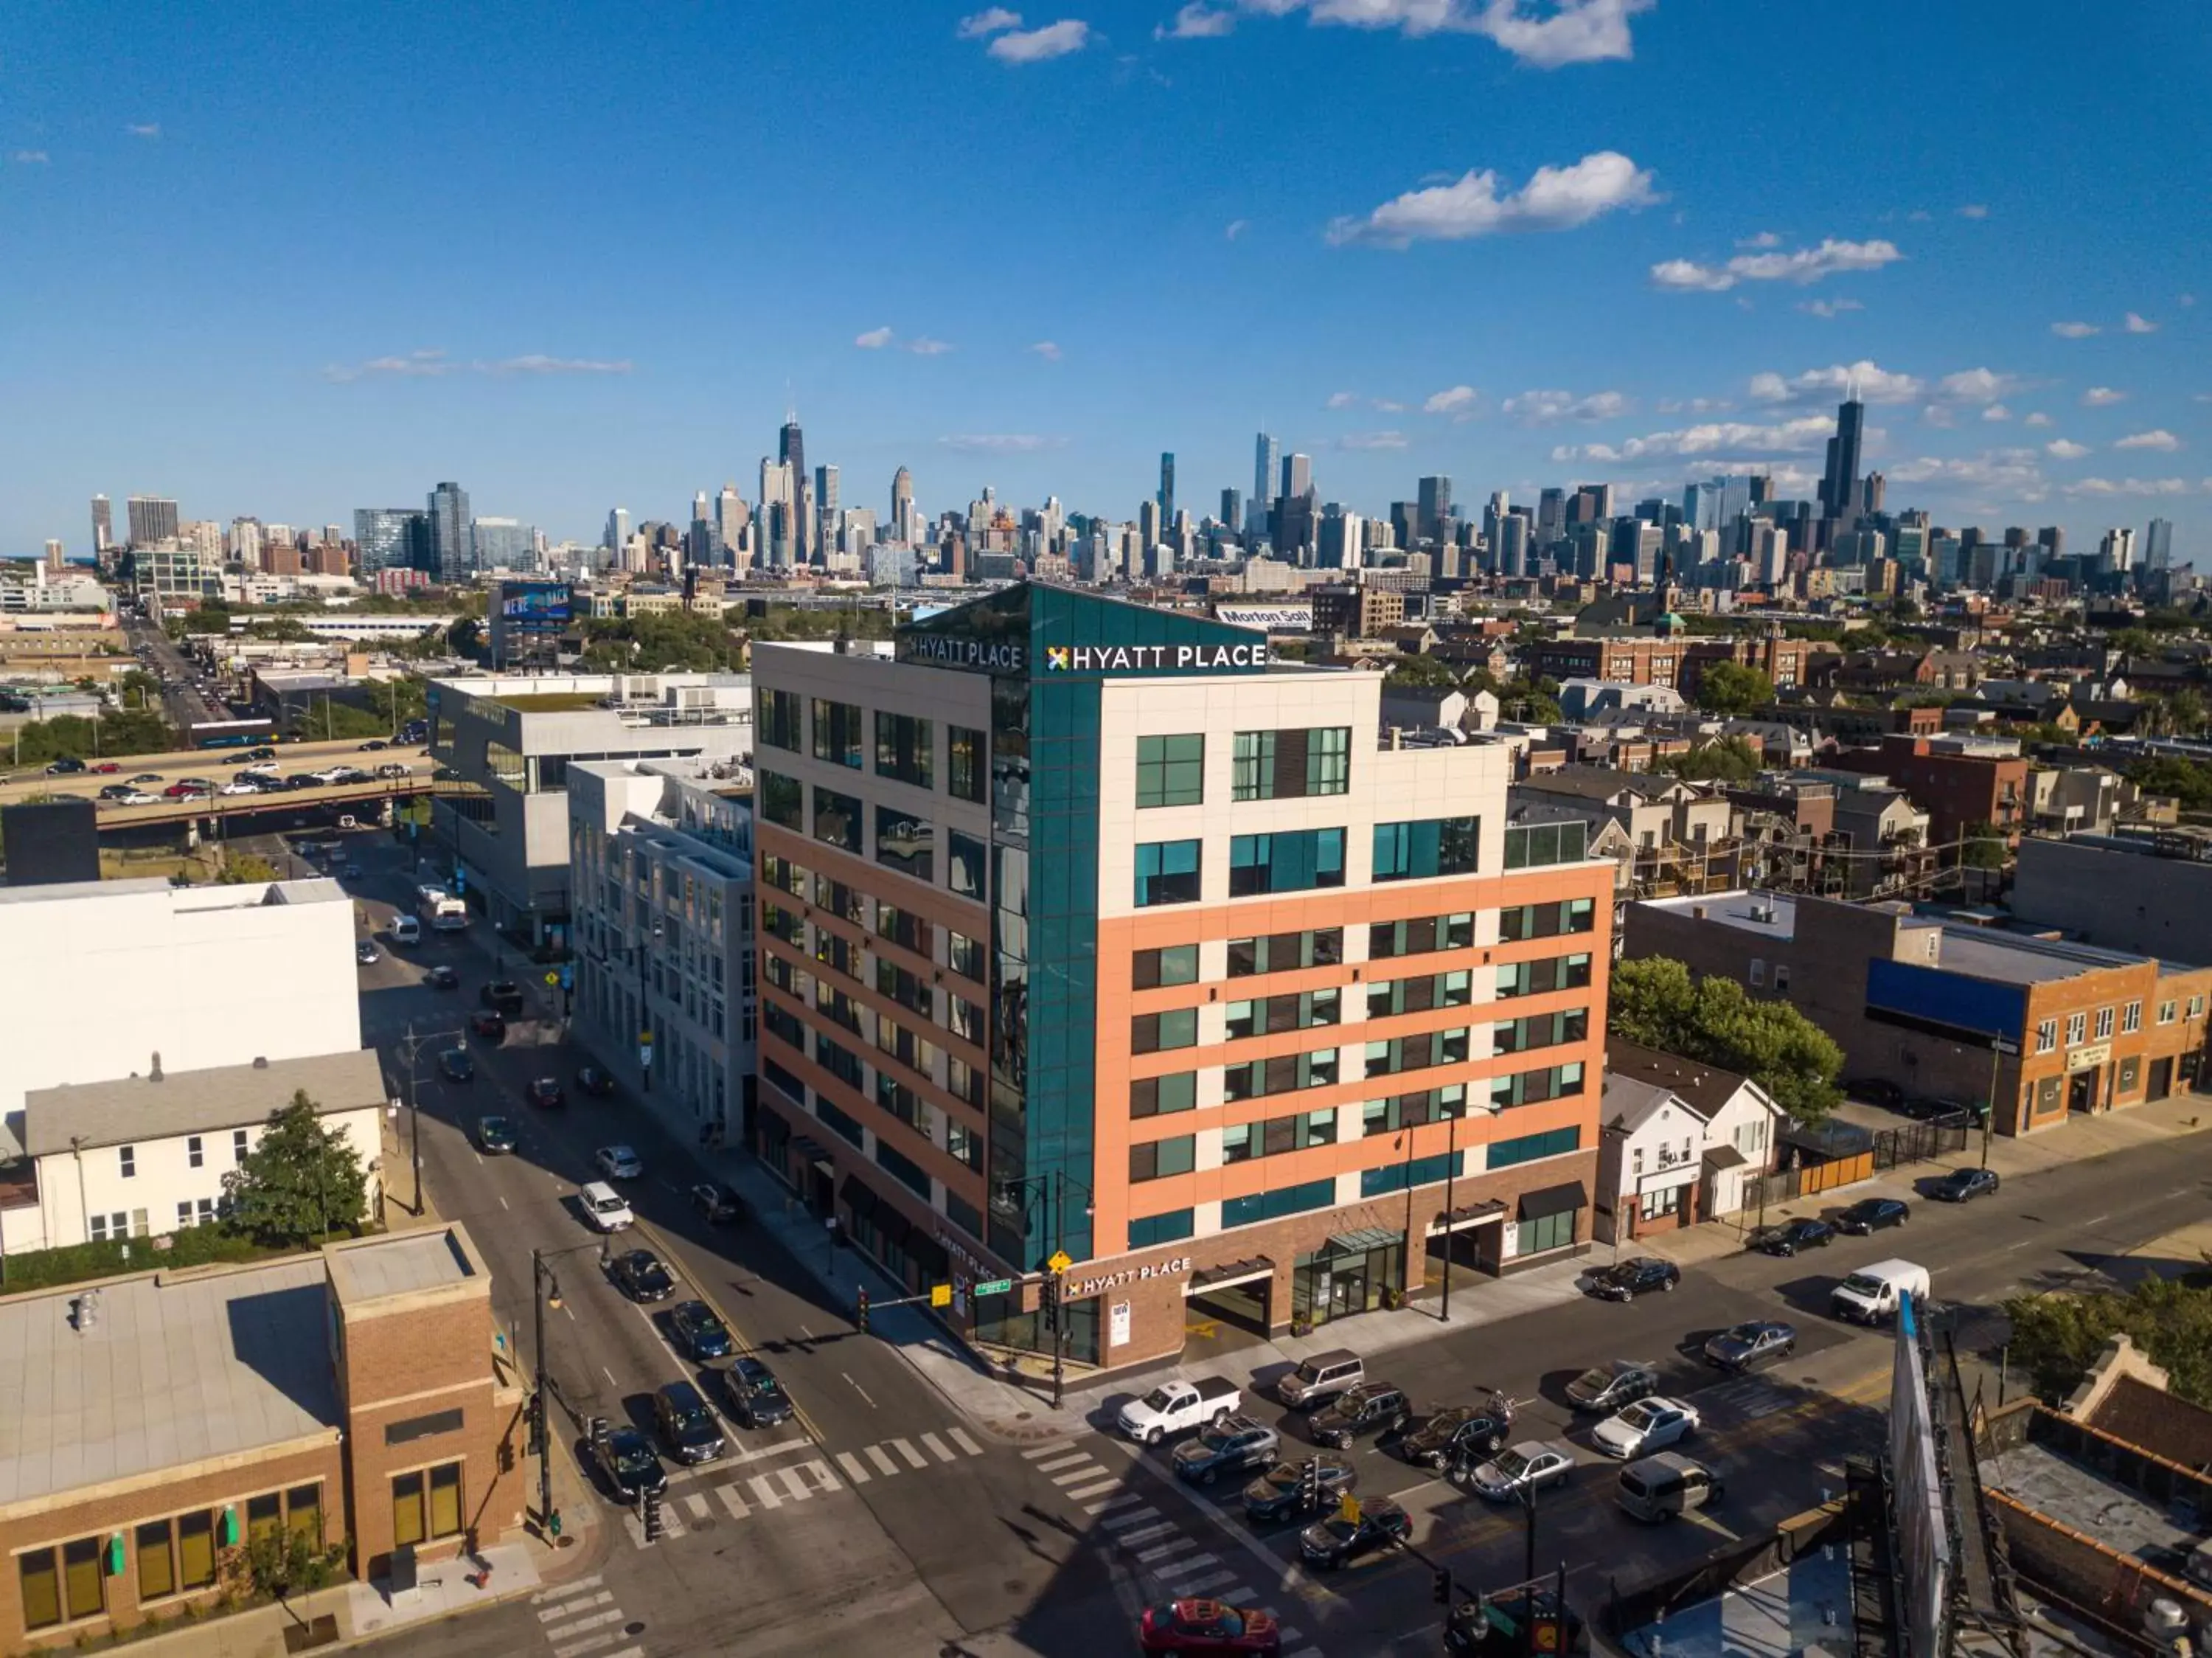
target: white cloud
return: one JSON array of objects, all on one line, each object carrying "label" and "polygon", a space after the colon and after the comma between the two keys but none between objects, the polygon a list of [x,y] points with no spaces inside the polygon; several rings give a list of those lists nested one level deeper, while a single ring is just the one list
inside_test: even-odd
[{"label": "white cloud", "polygon": [[1045,340],[1034,343],[1026,349],[1046,362],[1057,363],[1062,360],[1062,349],[1054,341]]},{"label": "white cloud", "polygon": [[460,365],[446,361],[443,351],[417,350],[404,356],[386,356],[349,365],[330,365],[322,372],[325,380],[341,383],[367,378],[426,378],[441,376],[455,371]]},{"label": "white cloud", "polygon": [[1947,429],[1954,427],[1955,424],[1954,413],[1948,406],[1939,404],[1930,404],[1921,411],[1921,418],[1923,424],[1934,427]]},{"label": "white cloud", "polygon": [[1212,9],[1197,0],[1192,0],[1179,9],[1171,23],[1155,27],[1154,40],[1219,38],[1230,34],[1234,29],[1237,14],[1231,9]]},{"label": "white cloud", "polygon": [[2008,448],[1986,452],[1977,457],[1918,457],[1885,466],[1881,470],[1892,484],[1931,485],[1995,491],[2036,498],[2046,485],[2033,449]]},{"label": "white cloud", "polygon": [[1984,408],[1981,418],[1986,422],[2002,422],[2011,419],[2011,411],[2002,403],[1991,403]]},{"label": "white cloud", "polygon": [[1686,399],[1662,399],[1656,405],[1658,413],[1669,415],[1681,413],[1695,415],[1729,411],[1735,405],[1726,399],[1695,398]]},{"label": "white cloud", "polygon": [[2064,338],[2081,338],[2094,336],[2102,331],[2098,325],[2079,320],[2053,322],[2050,328],[2053,334]]},{"label": "white cloud", "polygon": [[1738,240],[1735,244],[1738,249],[1754,250],[1770,249],[1781,246],[1782,237],[1773,231],[1762,231],[1750,237]]},{"label": "white cloud", "polygon": [[1802,452],[1820,448],[1833,431],[1832,419],[1824,415],[1808,415],[1771,425],[1730,422],[1703,424],[1629,439],[1620,443],[1558,446],[1550,454],[1553,461],[1591,460],[1614,463],[1657,457],[1711,456],[1729,451],[1753,456]]},{"label": "white cloud", "polygon": [[1397,430],[1344,434],[1336,440],[1337,448],[1350,451],[1399,450],[1408,448],[1408,439]]},{"label": "white cloud", "polygon": [[1625,394],[1610,389],[1577,399],[1571,393],[1558,390],[1532,390],[1505,399],[1501,406],[1504,413],[1531,425],[1552,424],[1563,419],[1591,421],[1614,418],[1628,412],[1632,405]]},{"label": "white cloud", "polygon": [[1331,410],[1340,410],[1358,406],[1362,401],[1360,395],[1353,392],[1340,391],[1330,394],[1326,400],[1325,408]]},{"label": "white cloud", "polygon": [[159,138],[161,130],[157,123],[142,124],[127,124],[124,131],[130,136],[149,139]]},{"label": "white cloud", "polygon": [[2084,392],[2080,400],[2084,406],[2094,407],[2111,406],[2125,399],[2127,393],[2124,391],[2106,387],[2093,387]]},{"label": "white cloud", "polygon": [[2163,429],[2155,429],[2124,436],[2112,444],[2116,449],[2148,450],[2171,453],[2183,448],[2181,441],[2173,434]]},{"label": "white cloud", "polygon": [[939,436],[939,445],[960,452],[1004,454],[1027,454],[1066,447],[1066,438],[1030,434],[962,434]]},{"label": "white cloud", "polygon": [[50,163],[50,155],[42,149],[21,149],[12,153],[11,160],[18,165],[46,165]]},{"label": "white cloud", "polygon": [[2025,418],[2024,424],[2030,427],[2045,428],[2052,424],[2051,417],[2043,411],[2031,412]]},{"label": "white cloud", "polygon": [[2196,296],[2192,293],[2185,292],[2177,296],[2177,304],[2185,308],[2193,307],[2197,302]]},{"label": "white cloud", "polygon": [[[1486,35],[1524,63],[1542,69],[1587,62],[1629,59],[1633,54],[1629,18],[1650,9],[1656,0],[1551,0],[1548,5],[1531,7],[1523,0],[1488,0],[1467,15],[1473,31]],[[1346,11],[1393,9],[1411,12],[1458,11],[1457,6],[1437,6],[1432,0],[1323,0],[1315,9]]]},{"label": "white cloud", "polygon": [[1407,405],[1401,401],[1385,399],[1376,399],[1372,405],[1378,411],[1388,412],[1404,412]]},{"label": "white cloud", "polygon": [[1459,241],[1495,234],[1571,229],[1613,210],[1641,208],[1660,199],[1651,188],[1651,174],[1617,151],[1599,151],[1568,167],[1540,167],[1522,188],[1500,195],[1495,171],[1470,170],[1453,183],[1407,192],[1363,217],[1341,216],[1332,222],[1327,238],[1332,244],[1367,243],[1402,248],[1417,241]]},{"label": "white cloud", "polygon": [[1984,204],[1966,204],[1957,208],[1956,212],[1960,216],[1974,220],[1986,219],[1990,210]]},{"label": "white cloud", "polygon": [[2148,479],[2128,478],[2115,480],[2091,476],[2065,486],[2063,492],[2069,496],[2177,496],[2203,491],[2212,485],[2212,479],[2200,480],[2193,486],[2189,480],[2178,478]]},{"label": "white cloud", "polygon": [[2130,311],[2125,314],[2124,326],[2126,332],[2133,334],[2147,334],[2157,332],[2160,325],[2134,312]]},{"label": "white cloud", "polygon": [[1937,393],[1948,400],[1968,403],[1988,403],[2021,389],[2018,378],[1979,367],[1943,376],[1937,383]]},{"label": "white cloud", "polygon": [[1863,359],[1854,363],[1808,370],[1789,380],[1772,371],[1754,375],[1748,384],[1748,394],[1753,402],[1771,404],[1832,401],[1854,390],[1861,401],[1871,404],[1901,404],[1920,400],[1927,387],[1916,376],[1882,369],[1870,360]]},{"label": "white cloud", "polygon": [[1846,298],[1831,300],[1822,299],[1799,302],[1796,309],[1826,320],[1846,313],[1861,311],[1865,308],[1861,302]]},{"label": "white cloud", "polygon": [[1909,222],[1926,222],[1931,221],[1933,216],[1926,210],[1915,210],[1905,215]]},{"label": "white cloud", "polygon": [[2061,437],[2045,444],[2045,452],[2056,459],[2065,460],[2077,460],[2091,453],[2090,447]]},{"label": "white cloud", "polygon": [[1227,241],[1235,241],[1249,228],[1249,220],[1240,218],[1231,221],[1224,229],[1224,236]]},{"label": "white cloud", "polygon": [[1461,384],[1432,394],[1425,399],[1422,406],[1424,413],[1447,414],[1463,419],[1472,414],[1479,396],[1478,391],[1470,386]]},{"label": "white cloud", "polygon": [[905,344],[903,349],[915,355],[931,357],[947,353],[955,349],[948,343],[925,336],[917,338]]},{"label": "white cloud", "polygon": [[1001,7],[994,6],[963,18],[957,27],[957,37],[963,39],[977,39],[1004,30],[1018,28],[1023,21],[1020,14]]},{"label": "white cloud", "polygon": [[1877,270],[1904,257],[1893,244],[1881,238],[1856,242],[1827,237],[1817,247],[1790,251],[1740,253],[1717,267],[1680,259],[1663,261],[1650,267],[1651,281],[1659,288],[1680,291],[1723,291],[1741,282],[1787,281],[1802,286],[1841,272]]},{"label": "white cloud", "polygon": [[437,378],[463,372],[500,377],[562,375],[617,375],[631,374],[634,364],[629,361],[566,358],[541,354],[527,354],[495,361],[477,360],[465,363],[451,360],[442,350],[416,350],[405,355],[380,357],[354,364],[332,364],[322,370],[325,380],[342,383],[368,379]]},{"label": "white cloud", "polygon": [[471,365],[475,371],[499,375],[617,375],[630,374],[634,366],[629,360],[599,360],[561,358],[541,354],[528,354],[488,363],[480,361]]},{"label": "white cloud", "polygon": [[1031,30],[999,34],[988,47],[988,55],[1000,61],[1015,65],[1048,60],[1081,51],[1090,41],[1090,26],[1083,20],[1066,19]]},{"label": "white cloud", "polygon": [[854,344],[856,347],[866,350],[878,350],[889,344],[893,338],[893,329],[885,326],[860,333],[854,338]]}]

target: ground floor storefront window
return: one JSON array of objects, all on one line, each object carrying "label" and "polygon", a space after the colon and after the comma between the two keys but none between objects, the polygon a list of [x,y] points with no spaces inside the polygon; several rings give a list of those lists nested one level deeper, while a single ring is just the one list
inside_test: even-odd
[{"label": "ground floor storefront window", "polygon": [[[973,1328],[973,1338],[979,1344],[1050,1356],[1053,1350],[1048,1312],[1042,1308],[1034,1312],[992,1316],[980,1314]],[[1101,1296],[1068,1303],[1060,1308],[1066,1344],[1063,1350],[1069,1362],[1090,1366],[1101,1362]]]},{"label": "ground floor storefront window", "polygon": [[1403,1290],[1405,1269],[1403,1235],[1376,1228],[1329,1237],[1319,1248],[1299,1255],[1293,1263],[1291,1318],[1318,1326],[1332,1320],[1368,1311],[1382,1305],[1385,1290]]}]

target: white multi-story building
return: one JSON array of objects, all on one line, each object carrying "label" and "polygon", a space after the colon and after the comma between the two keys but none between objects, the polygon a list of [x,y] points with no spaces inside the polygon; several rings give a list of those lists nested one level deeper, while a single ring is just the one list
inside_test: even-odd
[{"label": "white multi-story building", "polygon": [[750,1129],[756,1086],[750,772],[737,762],[688,759],[580,762],[568,768],[571,911],[577,974],[572,1016],[574,1033],[637,1085],[638,1098],[678,1130],[713,1140]]}]

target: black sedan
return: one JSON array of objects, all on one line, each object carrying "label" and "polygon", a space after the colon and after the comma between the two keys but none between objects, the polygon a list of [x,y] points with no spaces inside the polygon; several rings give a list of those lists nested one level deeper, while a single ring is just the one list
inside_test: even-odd
[{"label": "black sedan", "polygon": [[1803,1217],[1759,1229],[1752,1235],[1749,1248],[1778,1257],[1792,1257],[1804,1248],[1824,1247],[1832,1241],[1836,1228],[1823,1219]]},{"label": "black sedan", "polygon": [[1881,1198],[1867,1198],[1860,1200],[1841,1211],[1834,1219],[1838,1230],[1855,1235],[1868,1235],[1877,1230],[1904,1225],[1910,1217],[1910,1206],[1901,1200]]},{"label": "black sedan", "polygon": [[467,1082],[472,1080],[474,1073],[472,1056],[465,1049],[457,1048],[441,1051],[438,1061],[441,1071],[447,1080],[455,1082]]},{"label": "black sedan", "polygon": [[650,1303],[665,1300],[674,1293],[675,1283],[667,1270],[651,1250],[637,1249],[616,1257],[610,1270],[617,1283],[635,1301]]},{"label": "black sedan", "polygon": [[1626,1302],[1644,1293],[1673,1291],[1680,1283],[1680,1268],[1674,1263],[1655,1258],[1638,1257],[1602,1267],[1587,1274],[1583,1282],[1585,1292],[1595,1298]]},{"label": "black sedan", "polygon": [[593,1097],[607,1097],[615,1092],[614,1078],[606,1071],[597,1065],[586,1064],[576,1070],[575,1080],[582,1093]]},{"label": "black sedan", "polygon": [[1388,1497],[1376,1497],[1362,1503],[1357,1521],[1339,1515],[1306,1527],[1299,1535],[1299,1555],[1310,1568],[1338,1569],[1411,1536],[1411,1519],[1402,1507]]},{"label": "black sedan", "polygon": [[1569,1403],[1578,1411],[1607,1415],[1658,1392],[1661,1379],[1656,1366],[1650,1362],[1619,1360],[1589,1368],[1569,1383],[1565,1390]]},{"label": "black sedan", "polygon": [[480,1119],[477,1125],[477,1143],[480,1150],[486,1155],[512,1154],[517,1149],[517,1139],[512,1123],[504,1116],[490,1115]]},{"label": "black sedan", "polygon": [[592,1443],[593,1459],[619,1502],[634,1503],[642,1492],[664,1490],[667,1476],[651,1440],[637,1429],[625,1426],[616,1428]]},{"label": "black sedan", "polygon": [[1793,1326],[1778,1321],[1753,1321],[1737,1325],[1707,1339],[1703,1350],[1708,1362],[1721,1368],[1741,1373],[1761,1364],[1788,1357],[1795,1351],[1795,1333]]},{"label": "black sedan", "polygon": [[1494,1393],[1478,1404],[1449,1407],[1433,1412],[1423,1423],[1401,1435],[1394,1448],[1408,1462],[1442,1472],[1455,1460],[1491,1455],[1508,1443],[1512,1418],[1510,1400]]},{"label": "black sedan", "polygon": [[522,993],[520,984],[511,980],[498,980],[487,983],[480,988],[480,1001],[484,1007],[494,1009],[510,1017],[519,1015],[522,1003]]},{"label": "black sedan", "polygon": [[767,1365],[758,1359],[746,1356],[727,1368],[713,1372],[721,1393],[723,1408],[732,1422],[743,1427],[756,1429],[775,1426],[792,1418],[793,1405]]},{"label": "black sedan", "polygon": [[1269,1523],[1311,1515],[1336,1507],[1341,1496],[1358,1488],[1358,1471],[1345,1459],[1322,1457],[1296,1463],[1279,1463],[1246,1485],[1242,1495],[1245,1515],[1253,1522]]},{"label": "black sedan", "polygon": [[1364,1381],[1351,1388],[1309,1419],[1309,1431],[1316,1444],[1340,1450],[1348,1450],[1358,1437],[1390,1436],[1402,1430],[1413,1416],[1411,1403],[1404,1391],[1382,1381]]},{"label": "black sedan", "polygon": [[743,1216],[743,1204],[733,1188],[710,1182],[698,1184],[690,1188],[690,1197],[694,1207],[710,1225],[733,1224]]},{"label": "black sedan", "polygon": [[1954,1170],[1933,1182],[1928,1190],[1928,1195],[1941,1201],[1962,1204],[1980,1197],[1995,1194],[2000,1188],[2000,1178],[1995,1171],[1984,1168],[1961,1167]]},{"label": "black sedan", "polygon": [[670,1314],[670,1326],[677,1343],[695,1362],[729,1356],[734,1346],[727,1327],[705,1302],[695,1300],[679,1303]]}]

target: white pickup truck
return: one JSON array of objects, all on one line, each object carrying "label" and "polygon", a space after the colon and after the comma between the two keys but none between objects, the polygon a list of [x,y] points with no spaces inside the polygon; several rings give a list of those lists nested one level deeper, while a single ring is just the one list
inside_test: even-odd
[{"label": "white pickup truck", "polygon": [[1838,1317],[1873,1326],[1894,1319],[1901,1299],[1908,1295],[1925,1299],[1931,1289],[1929,1275],[1926,1268],[1899,1259],[1869,1264],[1843,1279],[1832,1292],[1832,1309]]},{"label": "white pickup truck", "polygon": [[1241,1395],[1236,1385],[1224,1377],[1207,1377],[1195,1382],[1177,1381],[1163,1383],[1139,1399],[1124,1405],[1117,1416],[1117,1428],[1130,1439],[1148,1445],[1158,1445],[1170,1436],[1223,1419],[1241,1409]]}]

